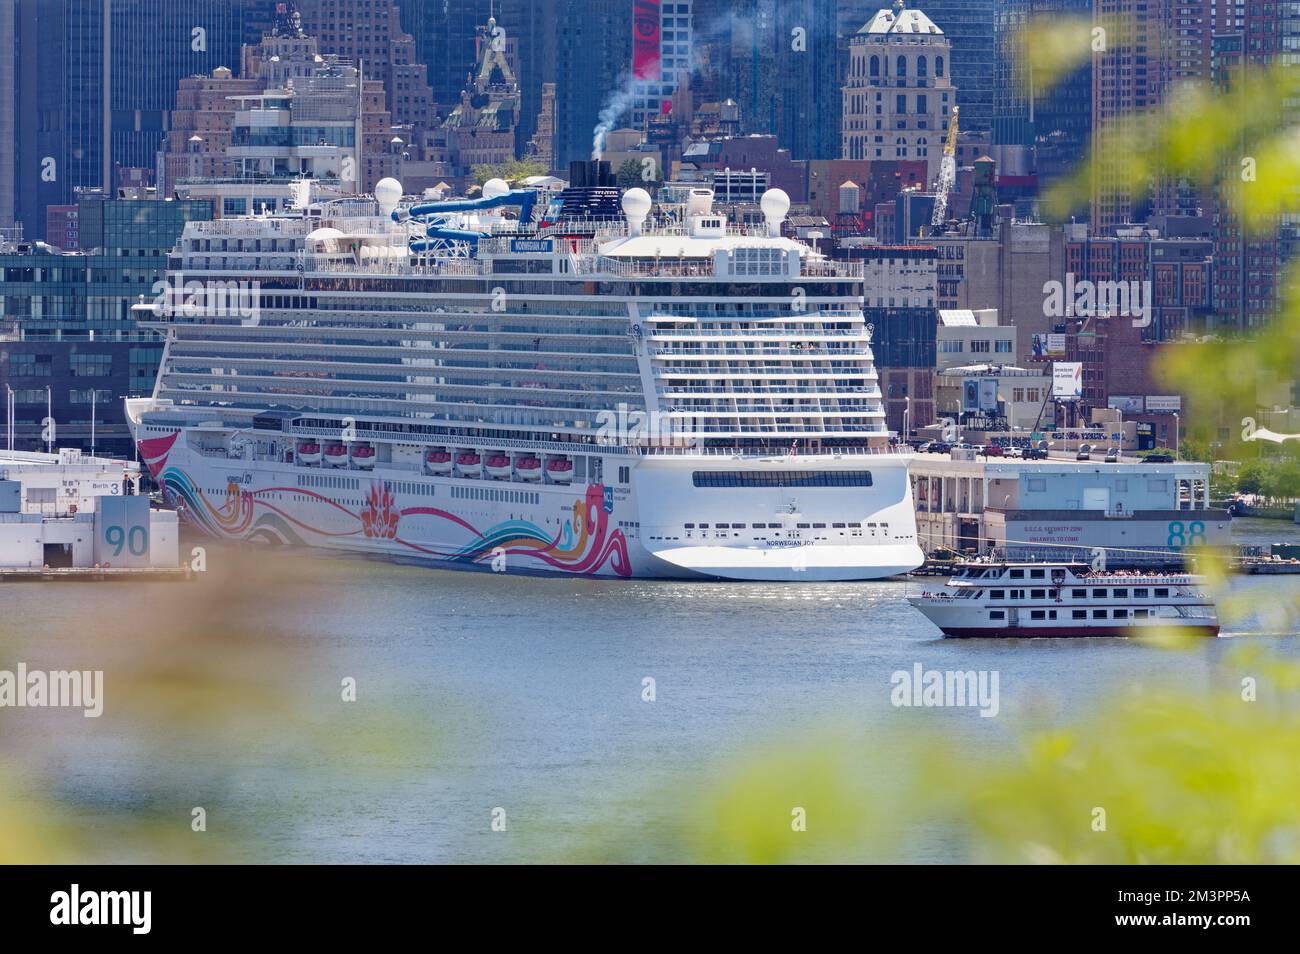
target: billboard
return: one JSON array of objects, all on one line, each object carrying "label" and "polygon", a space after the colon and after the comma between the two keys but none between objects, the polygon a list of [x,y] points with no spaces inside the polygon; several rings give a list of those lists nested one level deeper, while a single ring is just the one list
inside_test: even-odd
[{"label": "billboard", "polygon": [[660,55],[660,0],[633,0],[633,79],[656,81],[661,80]]},{"label": "billboard", "polygon": [[1077,399],[1082,397],[1082,363],[1076,362],[1053,362],[1053,376],[1052,393],[1053,397],[1063,399]]},{"label": "billboard", "polygon": [[1146,410],[1149,412],[1176,412],[1181,410],[1181,397],[1177,395],[1167,396],[1148,395],[1146,398]]},{"label": "billboard", "polygon": [[1125,414],[1143,413],[1143,396],[1129,396],[1111,395],[1108,399],[1108,407],[1119,410]]},{"label": "billboard", "polygon": [[962,407],[963,412],[997,413],[999,398],[998,379],[987,378],[963,378]]},{"label": "billboard", "polygon": [[980,381],[979,410],[988,413],[995,413],[998,408],[998,380],[994,378],[987,378]]},{"label": "billboard", "polygon": [[1062,334],[1033,334],[1032,339],[1032,357],[1041,359],[1062,358],[1066,356],[1066,336]]}]

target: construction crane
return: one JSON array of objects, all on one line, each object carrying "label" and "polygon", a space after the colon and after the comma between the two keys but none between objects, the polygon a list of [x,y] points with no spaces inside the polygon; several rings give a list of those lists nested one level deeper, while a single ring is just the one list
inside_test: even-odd
[{"label": "construction crane", "polygon": [[937,229],[942,226],[946,218],[949,195],[955,185],[956,173],[956,150],[958,131],[958,106],[954,105],[952,112],[952,118],[944,148],[939,177],[937,185],[931,225],[932,229]]}]

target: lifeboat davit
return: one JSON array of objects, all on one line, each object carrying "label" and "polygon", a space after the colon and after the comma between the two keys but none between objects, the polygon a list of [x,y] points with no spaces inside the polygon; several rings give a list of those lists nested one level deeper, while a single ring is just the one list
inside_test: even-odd
[{"label": "lifeboat davit", "polygon": [[553,482],[560,483],[567,483],[571,482],[573,475],[573,461],[565,459],[557,459],[551,461],[547,466],[546,471],[548,476]]},{"label": "lifeboat davit", "polygon": [[452,468],[452,455],[444,450],[433,450],[426,454],[425,462],[427,471],[432,474],[448,474]]},{"label": "lifeboat davit", "polygon": [[465,452],[458,455],[455,462],[456,471],[463,476],[472,477],[476,477],[480,475],[482,471],[481,456],[474,452]]},{"label": "lifeboat davit", "polygon": [[367,469],[373,468],[375,464],[375,448],[364,445],[354,446],[351,454],[353,462],[360,468]]},{"label": "lifeboat davit", "polygon": [[522,479],[531,481],[540,480],[542,473],[541,460],[535,457],[527,457],[519,459],[516,463],[516,469],[519,475]]},{"label": "lifeboat davit", "polygon": [[322,450],[320,444],[315,442],[305,442],[298,445],[297,450],[297,459],[299,463],[306,464],[316,464],[320,462],[322,458]]},{"label": "lifeboat davit", "polygon": [[348,452],[346,447],[341,444],[334,444],[326,447],[324,451],[323,458],[326,464],[338,467],[345,466],[348,461]]},{"label": "lifeboat davit", "polygon": [[509,457],[503,454],[493,454],[488,457],[485,463],[485,471],[488,476],[494,478],[509,478],[511,475],[511,462]]}]

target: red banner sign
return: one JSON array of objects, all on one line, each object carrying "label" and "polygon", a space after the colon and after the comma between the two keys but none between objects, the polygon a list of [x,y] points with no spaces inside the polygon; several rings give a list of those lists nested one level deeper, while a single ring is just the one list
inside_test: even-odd
[{"label": "red banner sign", "polygon": [[660,21],[660,0],[633,0],[633,75],[636,80],[661,80]]}]

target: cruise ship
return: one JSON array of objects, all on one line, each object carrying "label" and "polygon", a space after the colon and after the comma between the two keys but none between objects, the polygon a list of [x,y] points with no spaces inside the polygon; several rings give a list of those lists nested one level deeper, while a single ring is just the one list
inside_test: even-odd
[{"label": "cruise ship", "polygon": [[944,588],[908,598],[910,602],[948,637],[1124,637],[1171,631],[1196,635],[1218,636],[1219,625],[1215,603],[1204,590],[1204,579],[1191,574],[1138,571],[1094,571],[1088,564],[998,563],[973,563],[962,565]]},{"label": "cruise ship", "polygon": [[304,184],[291,209],[187,225],[171,260],[165,289],[137,308],[165,342],[153,396],[125,402],[140,459],[185,520],[220,538],[357,553],[442,567],[601,577],[784,581],[866,580],[904,574],[922,563],[907,472],[909,457],[890,445],[865,316],[861,265],[835,262],[781,233],[790,199],[778,189],[762,196],[763,223],[736,225],[714,210],[710,191],[695,188],[683,204],[656,207],[647,191],[615,189],[606,164],[575,164],[571,182],[516,188],[492,179],[474,199],[410,199],[392,178],[377,183],[374,196],[315,201]]}]

